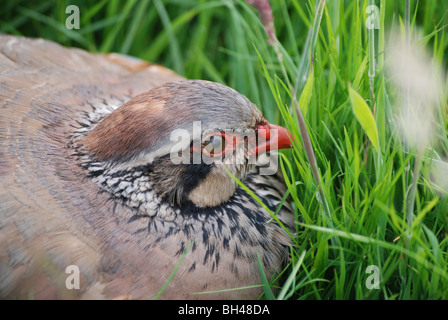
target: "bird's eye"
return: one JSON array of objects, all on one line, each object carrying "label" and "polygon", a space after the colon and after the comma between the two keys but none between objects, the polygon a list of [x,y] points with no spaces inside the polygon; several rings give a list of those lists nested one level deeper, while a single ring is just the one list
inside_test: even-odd
[{"label": "bird's eye", "polygon": [[203,152],[210,156],[216,156],[221,155],[224,151],[226,146],[226,142],[224,136],[220,135],[214,135],[207,137],[202,143],[202,148]]}]

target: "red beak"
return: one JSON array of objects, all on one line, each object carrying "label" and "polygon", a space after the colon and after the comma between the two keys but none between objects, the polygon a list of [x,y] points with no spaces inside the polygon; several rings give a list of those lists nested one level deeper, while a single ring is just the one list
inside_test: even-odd
[{"label": "red beak", "polygon": [[262,124],[258,125],[256,129],[257,135],[257,143],[254,149],[252,150],[251,155],[258,154],[269,151],[290,148],[292,148],[293,139],[291,134],[289,130],[283,127],[269,123],[266,121]]}]

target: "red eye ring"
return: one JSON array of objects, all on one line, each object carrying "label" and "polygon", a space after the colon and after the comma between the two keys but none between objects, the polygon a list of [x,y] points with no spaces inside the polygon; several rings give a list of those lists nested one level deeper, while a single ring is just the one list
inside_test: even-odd
[{"label": "red eye ring", "polygon": [[270,124],[266,122],[263,122],[258,125],[257,125],[256,129],[257,137],[259,135],[265,139],[268,140],[271,138],[271,129]]},{"label": "red eye ring", "polygon": [[[226,151],[232,147],[231,139],[229,140],[225,132],[219,131],[221,132],[216,132],[205,135],[201,144],[201,152],[205,155],[211,157],[215,157],[222,156]],[[220,137],[219,141],[214,137]],[[230,148],[228,147],[230,143]]]}]

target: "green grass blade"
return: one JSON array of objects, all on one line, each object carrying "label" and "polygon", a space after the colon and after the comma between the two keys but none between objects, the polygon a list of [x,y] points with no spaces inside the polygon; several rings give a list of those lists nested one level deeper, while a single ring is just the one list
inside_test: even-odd
[{"label": "green grass blade", "polygon": [[264,270],[260,256],[260,254],[257,250],[257,258],[258,266],[260,274],[261,280],[263,287],[266,300],[275,300],[275,297],[271,289],[269,281],[268,281],[265,273]]},{"label": "green grass blade", "polygon": [[375,120],[371,111],[367,104],[364,100],[353,88],[349,87],[349,95],[352,106],[352,109],[355,115],[363,129],[369,138],[376,151],[379,152],[380,149],[379,142],[378,132]]}]

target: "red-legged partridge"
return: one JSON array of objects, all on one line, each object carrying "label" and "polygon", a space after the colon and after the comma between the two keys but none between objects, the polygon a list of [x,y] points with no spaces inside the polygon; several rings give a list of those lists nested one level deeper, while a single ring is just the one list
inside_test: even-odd
[{"label": "red-legged partridge", "polygon": [[[67,49],[48,41],[0,35],[0,297],[5,298],[107,299],[126,296],[135,299],[244,299],[256,299],[262,292],[257,254],[269,279],[283,269],[291,239],[285,229],[293,229],[293,215],[287,200],[277,216],[282,225],[235,182],[236,176],[274,212],[285,194],[285,187],[279,174],[262,174],[250,159],[272,149],[290,147],[290,133],[284,128],[270,124],[248,99],[230,88],[213,82],[186,80],[166,68],[116,55],[95,55],[76,49]],[[69,265],[79,269],[79,289],[67,286],[67,280],[72,274]],[[250,289],[227,290],[250,286],[254,286]],[[208,291],[223,291],[207,294],[197,294]]]}]

